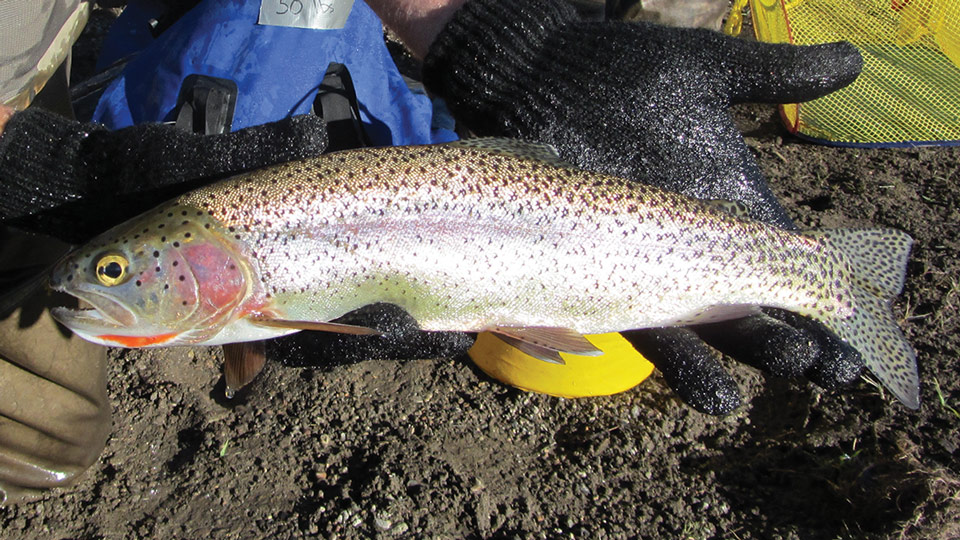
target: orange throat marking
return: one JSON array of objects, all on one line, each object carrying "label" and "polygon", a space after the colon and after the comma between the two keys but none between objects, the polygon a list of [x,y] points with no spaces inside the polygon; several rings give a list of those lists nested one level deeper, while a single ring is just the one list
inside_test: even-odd
[{"label": "orange throat marking", "polygon": [[133,348],[148,347],[146,346],[161,344],[169,341],[178,335],[177,333],[170,333],[153,336],[133,336],[111,335],[101,335],[96,338],[106,341],[114,342],[124,347]]}]

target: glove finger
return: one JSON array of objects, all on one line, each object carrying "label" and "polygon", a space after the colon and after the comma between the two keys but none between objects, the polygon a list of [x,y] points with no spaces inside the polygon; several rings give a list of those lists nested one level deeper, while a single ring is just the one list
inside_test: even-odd
[{"label": "glove finger", "polygon": [[328,135],[325,122],[320,118],[309,114],[286,118],[270,123],[250,127],[226,134],[210,136],[197,136],[207,148],[207,153],[216,156],[210,164],[202,163],[206,170],[201,170],[199,176],[217,175],[254,169],[279,163],[319,156],[328,147]]},{"label": "glove finger", "polygon": [[0,415],[0,502],[12,503],[30,496],[37,495],[44,490],[62,486],[72,483],[89,467],[91,461],[74,446]]},{"label": "glove finger", "polygon": [[670,388],[685,402],[697,410],[712,415],[725,415],[742,405],[742,397],[737,384],[720,364],[720,354],[708,346],[690,329],[677,327],[629,331],[621,334],[645,357],[659,369]]},{"label": "glove finger", "polygon": [[753,154],[729,119],[725,117],[726,126],[717,130],[714,147],[723,150],[717,155],[700,154],[700,160],[690,164],[690,168],[697,167],[684,180],[674,181],[676,185],[663,187],[697,199],[713,199],[743,203],[748,211],[747,217],[787,229],[796,229],[795,225],[770,188]]},{"label": "glove finger", "polygon": [[767,373],[782,377],[802,377],[808,369],[818,361],[820,354],[819,344],[810,333],[763,314],[717,323],[698,325],[692,329],[708,344],[740,362],[750,365]]},{"label": "glove finger", "polygon": [[[62,475],[64,472],[55,473],[41,469],[37,470],[31,470],[34,466],[8,454],[5,449],[0,448],[0,507],[17,503],[33,500],[42,496],[44,491],[49,488],[35,487],[49,484],[50,477]],[[0,429],[3,429],[3,420],[0,418]],[[12,478],[18,479],[13,482],[7,480]]]},{"label": "glove finger", "polygon": [[408,360],[426,358],[453,358],[465,354],[475,341],[475,335],[459,332],[423,332],[412,317],[400,307],[390,304],[371,304],[335,320],[342,323],[375,328],[384,334],[377,336],[357,336],[324,332],[302,332],[266,341],[268,358],[277,360],[285,365],[306,367],[346,365],[372,359],[385,360]]},{"label": "glove finger", "polygon": [[194,187],[193,183],[184,184],[192,180],[225,176],[282,162],[320,155],[327,146],[327,132],[323,120],[313,115],[302,115],[223,134],[210,136],[188,133],[167,124],[144,124],[112,132],[103,130],[91,134],[82,149],[95,158],[89,161],[90,176],[103,180],[97,184],[102,188],[117,186],[120,194],[136,193],[179,185]]},{"label": "glove finger", "polygon": [[823,96],[848,85],[856,79],[862,69],[863,61],[856,47],[846,41],[810,46],[798,46],[733,40],[734,44],[727,52],[728,58],[722,60],[721,70],[729,74],[730,96],[733,103],[753,102],[790,103],[807,101]]},{"label": "glove finger", "polygon": [[82,141],[78,153],[83,157],[84,167],[69,171],[70,181],[57,184],[47,208],[33,208],[29,214],[8,219],[8,223],[26,230],[45,233],[72,243],[81,243],[94,235],[184,192],[219,178],[282,162],[321,155],[327,145],[327,132],[323,120],[313,115],[303,115],[219,135],[205,136],[185,132],[171,125],[161,124],[143,124],[116,131],[94,130]]},{"label": "glove finger", "polygon": [[865,367],[864,359],[854,348],[826,329],[816,321],[788,311],[776,309],[767,309],[763,311],[772,318],[777,319],[794,328],[803,331],[813,339],[819,352],[812,364],[808,366],[804,373],[806,377],[819,386],[827,390],[835,390],[855,382]]}]

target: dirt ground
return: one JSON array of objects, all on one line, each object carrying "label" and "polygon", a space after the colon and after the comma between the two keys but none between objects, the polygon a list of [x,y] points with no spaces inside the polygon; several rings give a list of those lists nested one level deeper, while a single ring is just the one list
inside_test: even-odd
[{"label": "dirt ground", "polygon": [[869,380],[829,394],[806,382],[771,378],[743,366],[730,364],[750,401],[730,416],[718,418],[697,413],[676,399],[657,374],[633,390],[615,396],[573,400],[526,393],[490,380],[464,357],[337,364],[318,358],[312,368],[272,361],[250,390],[230,403],[222,398],[219,349],[113,350],[108,387],[113,405],[113,433],[99,462],[73,488],[54,492],[35,503],[0,509],[3,538],[366,538],[370,537],[675,538],[960,538],[960,375],[960,270],[956,251],[960,248],[960,148],[921,148],[908,150],[831,148],[804,143],[785,135],[772,106],[739,107],[735,114],[778,195],[799,223],[813,227],[877,225],[904,229],[916,239],[905,290],[895,305],[904,329],[919,355],[922,401],[920,411],[909,411]]}]

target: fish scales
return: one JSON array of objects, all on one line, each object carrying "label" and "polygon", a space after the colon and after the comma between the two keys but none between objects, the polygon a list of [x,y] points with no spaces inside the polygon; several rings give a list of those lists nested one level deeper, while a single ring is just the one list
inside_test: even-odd
[{"label": "fish scales", "polygon": [[670,324],[695,317],[705,294],[729,304],[771,302],[769,290],[788,294],[774,305],[802,304],[816,310],[823,291],[792,285],[823,282],[833,266],[825,264],[812,240],[746,222],[731,227],[731,216],[661,191],[568,168],[560,168],[465,148],[439,147],[412,152],[401,148],[374,149],[275,167],[186,195],[176,204],[213,211],[212,217],[231,228],[259,266],[261,283],[283,316],[307,320],[329,320],[376,301],[398,303],[427,330],[480,330],[489,325],[569,327],[585,334]]},{"label": "fish scales", "polygon": [[[294,332],[292,321],[329,321],[370,303],[389,302],[406,309],[425,330],[475,331],[547,327],[583,334],[723,320],[756,312],[757,306],[779,307],[817,319],[860,351],[870,369],[910,407],[919,403],[915,355],[894,321],[889,303],[902,288],[911,240],[904,232],[882,229],[844,229],[799,233],[736,217],[726,205],[690,199],[640,184],[567,166],[536,145],[500,142],[366,149],[342,152],[261,169],[193,191],[108,232],[67,257],[52,274],[51,286],[87,300],[95,309],[57,311],[58,318],[82,336],[101,343],[128,346],[231,343]],[[263,326],[264,319],[289,321],[282,327]]]}]

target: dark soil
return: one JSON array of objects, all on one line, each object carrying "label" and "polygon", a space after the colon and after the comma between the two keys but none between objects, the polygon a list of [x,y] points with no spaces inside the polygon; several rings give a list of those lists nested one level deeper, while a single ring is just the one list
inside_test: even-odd
[{"label": "dark soil", "polygon": [[916,240],[905,290],[895,305],[906,333],[918,352],[923,400],[919,411],[908,411],[874,382],[865,380],[842,392],[827,393],[806,382],[776,379],[739,365],[730,365],[750,401],[730,416],[715,419],[681,404],[656,374],[635,389],[616,396],[570,400],[521,392],[487,378],[464,357],[405,361],[372,361],[307,369],[272,363],[240,400],[223,401],[219,348],[112,351],[109,387],[114,410],[114,431],[99,462],[72,488],[51,493],[38,502],[0,510],[4,538],[134,538],[461,537],[830,538],[960,538],[960,375],[960,262],[960,148],[870,149],[831,148],[804,143],[785,135],[773,106],[740,107],[735,114],[779,197],[803,226],[887,226],[907,230]]}]

